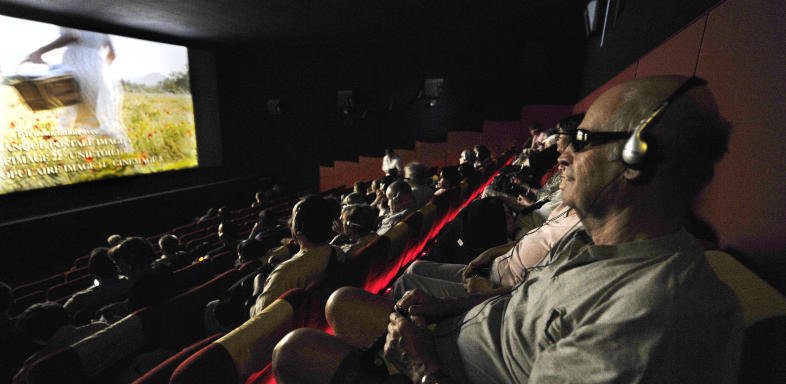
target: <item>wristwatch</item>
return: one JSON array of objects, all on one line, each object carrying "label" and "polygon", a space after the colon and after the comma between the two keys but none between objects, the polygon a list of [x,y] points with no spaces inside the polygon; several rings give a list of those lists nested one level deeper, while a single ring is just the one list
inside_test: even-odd
[{"label": "wristwatch", "polygon": [[432,373],[428,373],[422,377],[421,384],[448,384],[448,375],[444,374],[440,369]]}]

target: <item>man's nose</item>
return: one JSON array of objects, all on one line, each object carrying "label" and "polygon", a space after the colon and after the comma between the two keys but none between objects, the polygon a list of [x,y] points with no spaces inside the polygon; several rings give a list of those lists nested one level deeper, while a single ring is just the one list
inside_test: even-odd
[{"label": "man's nose", "polygon": [[569,150],[566,150],[561,152],[559,157],[558,157],[557,161],[559,165],[559,168],[561,171],[571,164],[572,159],[572,155]]}]

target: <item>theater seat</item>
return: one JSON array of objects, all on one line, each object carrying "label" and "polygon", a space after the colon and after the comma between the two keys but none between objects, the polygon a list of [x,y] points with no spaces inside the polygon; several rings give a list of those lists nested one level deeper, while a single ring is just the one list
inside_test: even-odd
[{"label": "theater seat", "polygon": [[89,256],[91,255],[84,255],[74,260],[74,268],[83,268],[88,266],[89,262]]},{"label": "theater seat", "polygon": [[14,297],[21,297],[36,291],[41,290],[45,291],[49,288],[53,286],[64,282],[65,281],[63,272],[34,282],[29,283],[19,286],[15,287],[13,291]]},{"label": "theater seat", "polygon": [[215,275],[223,272],[233,268],[234,262],[236,258],[235,252],[230,251],[226,251],[210,258],[209,264],[211,273]]},{"label": "theater seat", "polygon": [[75,293],[92,285],[93,279],[89,276],[83,276],[74,280],[58,284],[47,289],[46,295],[49,300],[56,301],[70,296]]},{"label": "theater seat", "polygon": [[65,273],[65,280],[67,281],[71,281],[87,275],[90,273],[87,267],[82,267],[84,268],[73,268]]},{"label": "theater seat", "polygon": [[209,261],[202,261],[202,262],[191,264],[173,272],[173,278],[177,291],[183,291],[206,281],[211,273],[211,269]]},{"label": "theater seat", "polygon": [[162,308],[161,323],[160,345],[166,349],[178,350],[205,336],[204,323],[204,307],[211,300],[217,298],[239,278],[240,271],[232,269],[216,277],[205,283],[180,294],[170,299]]},{"label": "theater seat", "polygon": [[234,330],[194,354],[177,367],[170,380],[170,384],[197,384],[201,383],[222,384],[235,384],[245,382],[248,377],[264,369],[271,361],[273,348],[280,339],[295,327],[293,323],[296,310],[306,299],[305,290],[296,289],[287,292],[255,316]]},{"label": "theater seat", "polygon": [[169,384],[170,378],[175,370],[184,360],[222,336],[224,334],[215,334],[197,342],[183,349],[154,368],[132,383],[133,384]]},{"label": "theater seat", "polygon": [[151,322],[143,318],[149,316],[154,316],[152,311],[139,311],[129,315],[108,327],[66,348],[57,351],[43,357],[31,365],[28,376],[28,384],[38,384],[64,382],[74,383],[95,382],[105,382],[105,376],[111,376],[118,364],[128,359],[146,347],[150,339],[149,330],[146,326]]},{"label": "theater seat", "polygon": [[421,236],[427,236],[430,232],[433,227],[437,210],[436,205],[430,202],[420,209],[422,213]]},{"label": "theater seat", "polygon": [[739,383],[786,383],[786,377],[786,321],[786,298],[771,286],[727,253],[719,251],[706,251],[705,255],[708,262],[718,277],[734,291],[742,307],[746,329],[743,344]]},{"label": "theater seat", "polygon": [[28,294],[24,296],[15,299],[14,307],[10,314],[14,315],[18,314],[22,312],[31,305],[37,303],[41,302],[46,301],[46,294],[43,290],[39,290]]}]

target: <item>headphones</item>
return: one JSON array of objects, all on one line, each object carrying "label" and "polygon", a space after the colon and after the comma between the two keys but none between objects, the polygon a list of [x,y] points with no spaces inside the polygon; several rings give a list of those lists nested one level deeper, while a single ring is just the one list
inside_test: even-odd
[{"label": "headphones", "polygon": [[622,153],[622,162],[629,168],[637,170],[642,170],[647,164],[646,158],[653,155],[647,155],[653,151],[644,137],[644,130],[658,122],[669,105],[686,92],[693,88],[706,85],[708,81],[694,76],[687,80],[654,109],[650,115],[642,120],[624,145]]}]

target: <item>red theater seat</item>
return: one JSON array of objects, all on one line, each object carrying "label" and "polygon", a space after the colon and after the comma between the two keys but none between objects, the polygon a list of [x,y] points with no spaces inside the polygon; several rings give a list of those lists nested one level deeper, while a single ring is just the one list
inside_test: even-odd
[{"label": "red theater seat", "polygon": [[169,383],[171,377],[176,368],[186,359],[209,344],[221,337],[224,334],[216,334],[197,342],[175,354],[160,364],[132,383],[133,384],[165,384]]},{"label": "red theater seat", "polygon": [[193,264],[192,264],[177,270],[173,274],[173,280],[178,291],[184,290],[199,284],[205,282],[211,273],[210,261],[204,261]]},{"label": "red theater seat", "polygon": [[170,381],[171,384],[235,384],[245,382],[249,377],[262,370],[271,363],[273,348],[281,338],[294,328],[295,311],[307,300],[305,291],[298,289],[287,292],[257,315],[229,333],[194,354],[177,367]]},{"label": "red theater seat", "polygon": [[239,278],[239,271],[232,269],[204,283],[172,298],[162,307],[161,324],[161,337],[160,344],[165,348],[177,350],[195,341],[204,336],[204,307],[209,301],[217,298]]},{"label": "red theater seat", "polygon": [[88,266],[89,262],[89,255],[83,255],[85,256],[81,256],[74,260],[74,268],[83,268]]},{"label": "red theater seat", "polygon": [[73,268],[65,273],[65,280],[68,281],[76,280],[77,278],[88,275],[89,271],[87,267],[82,267],[84,268]]},{"label": "red theater seat", "polygon": [[22,312],[31,305],[40,302],[46,301],[46,294],[43,290],[39,290],[18,298],[16,298],[13,311],[11,311],[11,314],[14,315]]},{"label": "red theater seat", "polygon": [[61,283],[51,287],[47,291],[47,299],[54,301],[66,298],[76,292],[89,287],[93,282],[92,276],[83,276],[74,280]]},{"label": "red theater seat", "polygon": [[48,288],[61,283],[65,281],[63,272],[34,282],[33,282],[22,285],[14,288],[13,293],[15,297],[20,297],[39,290],[44,290],[45,292]]},{"label": "red theater seat", "polygon": [[232,251],[226,251],[221,253],[210,258],[210,262],[209,262],[211,273],[214,275],[218,274],[233,268],[236,257],[236,253]]},{"label": "red theater seat", "polygon": [[153,314],[149,311],[139,311],[126,317],[106,328],[70,346],[43,357],[31,365],[28,377],[28,384],[68,382],[73,383],[96,382],[105,382],[114,374],[113,369],[145,348],[150,337],[147,333],[145,317]]}]

